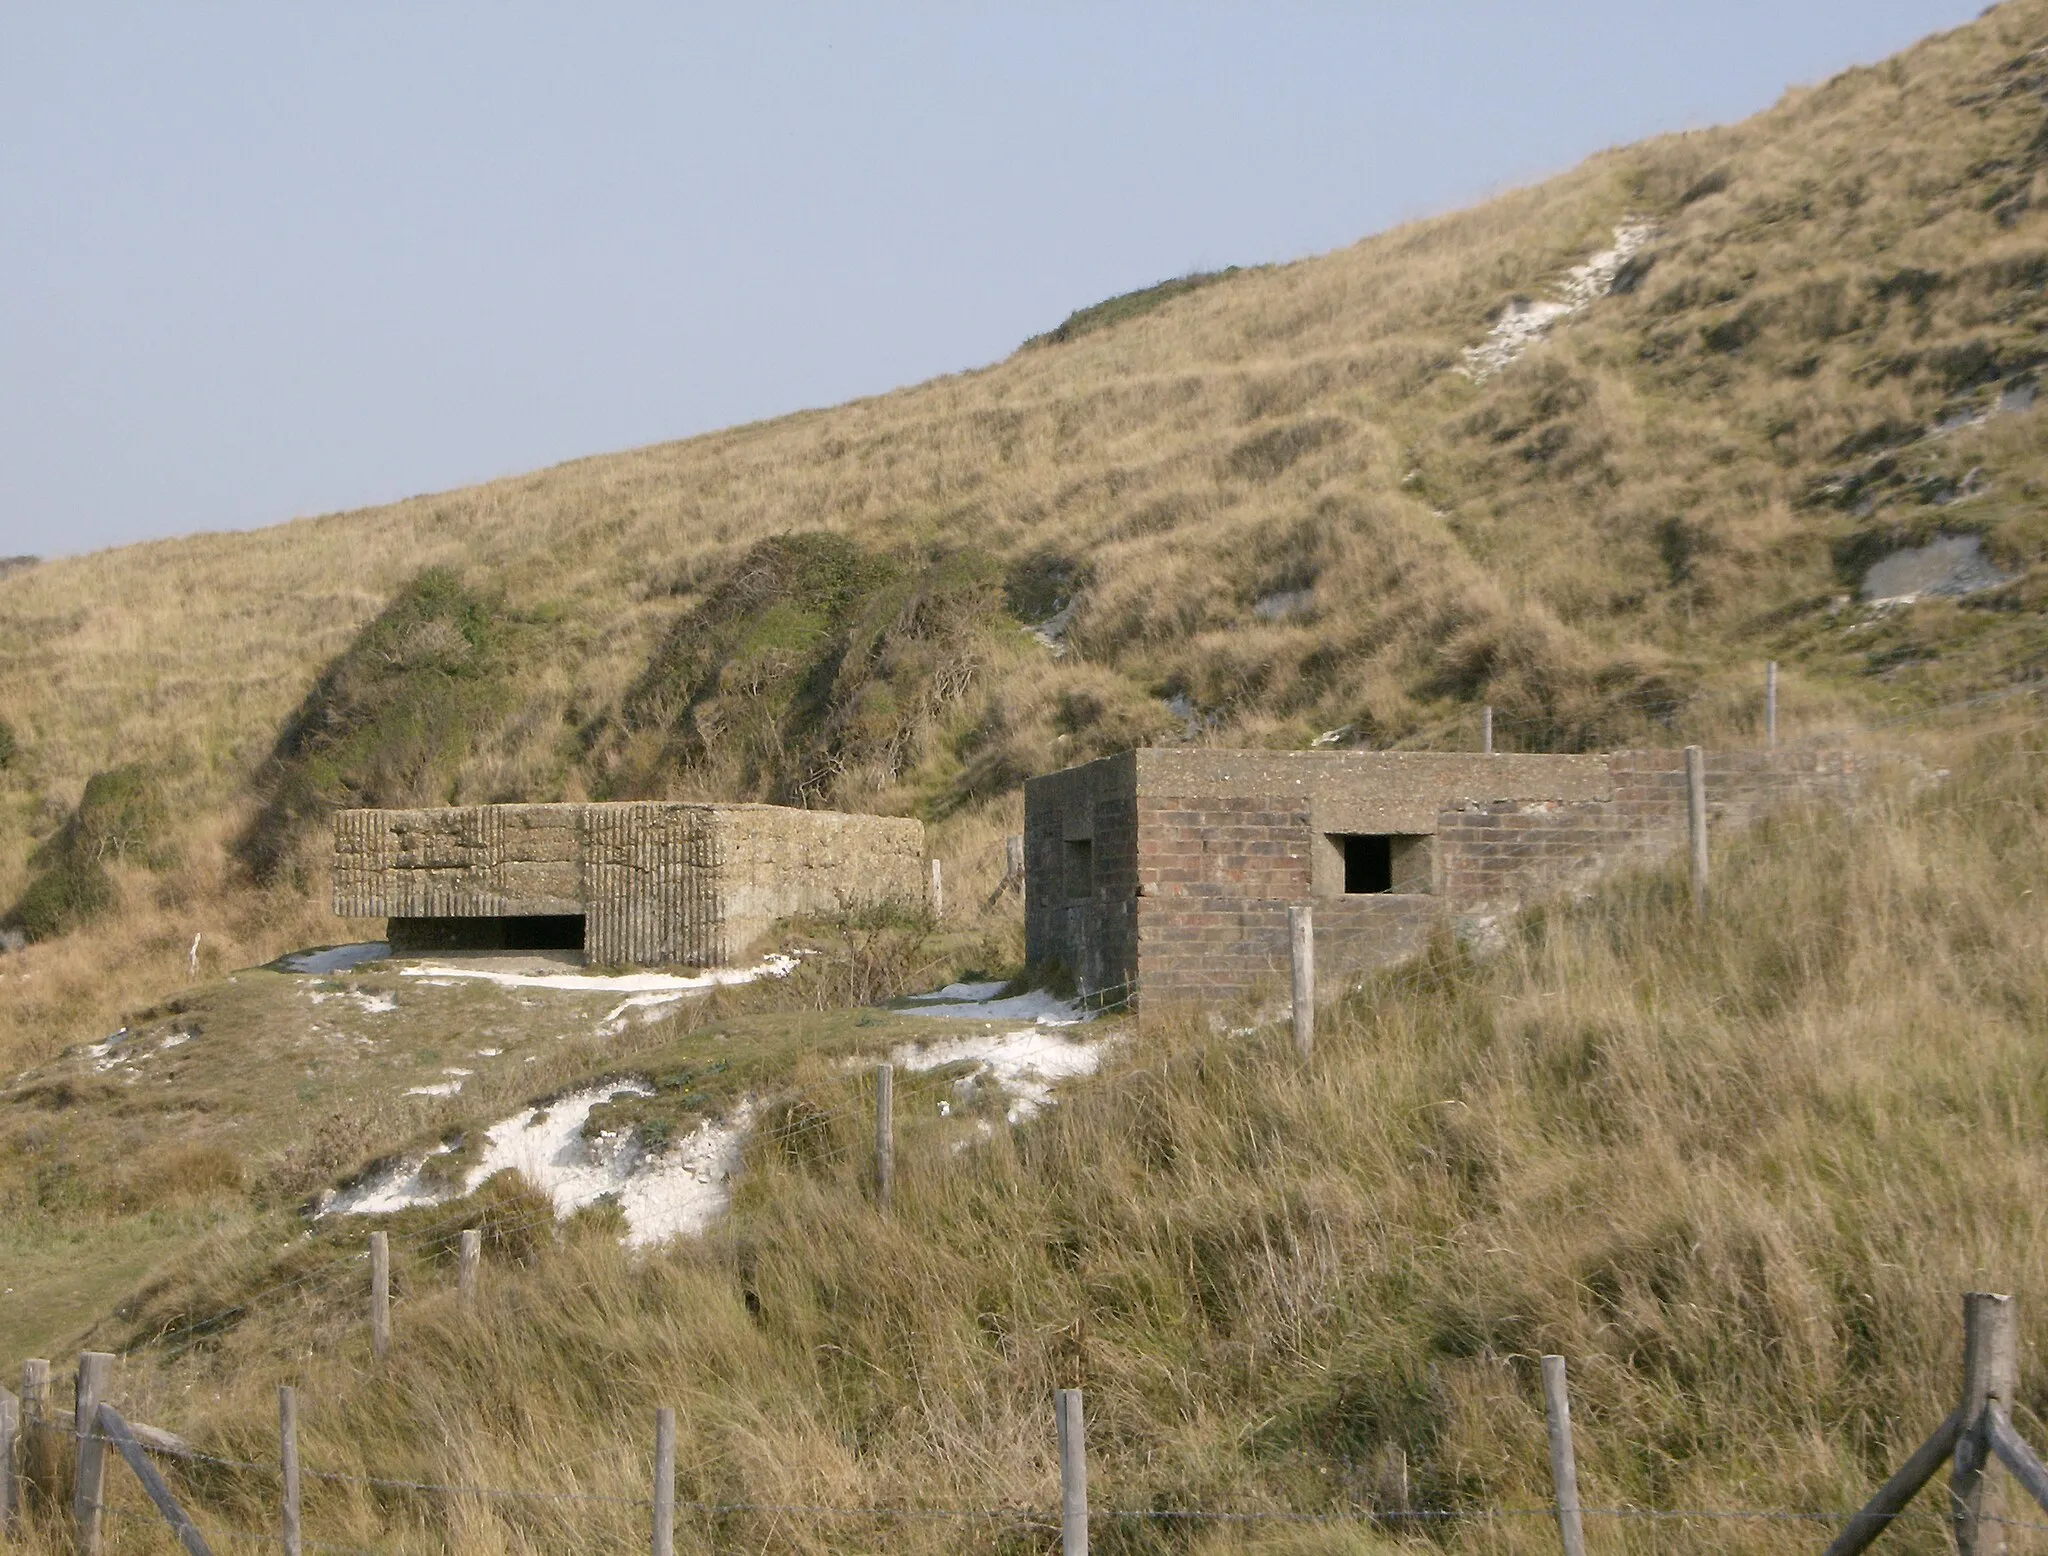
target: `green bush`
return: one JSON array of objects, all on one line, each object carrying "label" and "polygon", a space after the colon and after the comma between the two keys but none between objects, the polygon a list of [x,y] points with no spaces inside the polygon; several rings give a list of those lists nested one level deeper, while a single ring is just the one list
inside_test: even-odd
[{"label": "green bush", "polygon": [[512,683],[513,651],[522,627],[499,602],[470,591],[453,569],[432,567],[414,578],[325,670],[284,728],[258,785],[264,803],[236,847],[258,880],[272,880],[289,859],[304,828],[338,808],[428,805],[449,803],[464,763],[482,739],[502,726],[515,701]]},{"label": "green bush", "polygon": [[68,858],[36,875],[9,917],[33,941],[52,940],[96,918],[114,904],[114,886],[104,867],[95,861]]},{"label": "green bush", "polygon": [[1240,273],[1240,266],[1230,266],[1220,271],[1196,272],[1117,296],[1075,312],[1051,331],[1029,338],[1024,344],[1027,349],[1061,344],[1148,312],[1178,297],[1227,279]]},{"label": "green bush", "polygon": [[7,919],[34,940],[49,940],[77,928],[106,912],[115,903],[115,887],[106,867],[109,862],[139,863],[153,869],[165,867],[173,857],[169,836],[169,813],[153,775],[139,762],[91,776],[79,803],[56,834],[35,851],[30,862],[38,871]]},{"label": "green bush", "polygon": [[19,754],[18,740],[12,727],[4,720],[0,720],[0,771],[6,770],[13,765]]},{"label": "green bush", "polygon": [[996,562],[975,550],[906,559],[872,552],[839,535],[813,532],[773,537],[751,548],[697,606],[679,617],[627,698],[615,729],[610,793],[663,793],[680,772],[694,788],[727,797],[810,803],[875,793],[902,779],[923,757],[928,733],[967,693],[984,662],[991,624],[1003,619],[1003,576]]}]

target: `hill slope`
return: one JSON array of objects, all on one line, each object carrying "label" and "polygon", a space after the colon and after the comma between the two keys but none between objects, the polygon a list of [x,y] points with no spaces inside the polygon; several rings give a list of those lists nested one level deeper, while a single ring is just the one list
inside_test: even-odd
[{"label": "hill slope", "polygon": [[[114,871],[124,906],[91,952],[50,950],[0,986],[12,1043],[89,1030],[118,998],[174,975],[197,932],[202,956],[247,961],[319,926],[317,846],[264,895],[251,891],[308,833],[251,849],[249,821],[275,802],[280,769],[353,641],[425,569],[445,566],[504,631],[496,692],[427,769],[434,798],[735,791],[948,816],[999,813],[1026,773],[1146,738],[1299,744],[1329,729],[1366,744],[1470,742],[1476,703],[1495,703],[1511,742],[1536,749],[1598,745],[1657,729],[1742,726],[1760,657],[1787,662],[1787,707],[1810,719],[2038,667],[2042,465],[2032,386],[2048,304],[2048,5],[2015,0],[1970,26],[1786,99],[1750,122],[1611,151],[1552,181],[1316,259],[1118,299],[1106,325],[1031,346],[999,365],[858,403],[361,512],[65,559],[0,579],[0,711],[16,743],[0,774],[0,902],[17,900],[92,773],[141,762],[177,817],[173,868]],[[2004,588],[1868,618],[1842,605],[1873,558],[1935,532],[1980,536]],[[814,531],[840,538],[859,598],[746,592],[770,537]],[[373,728],[357,772],[333,768],[310,810],[364,790],[405,732]],[[704,759],[750,729],[774,760]],[[1057,659],[1015,627],[1051,617],[1063,627]],[[1529,346],[1501,371],[1471,352],[1491,339]],[[1620,230],[1634,252],[1598,265]]]}]

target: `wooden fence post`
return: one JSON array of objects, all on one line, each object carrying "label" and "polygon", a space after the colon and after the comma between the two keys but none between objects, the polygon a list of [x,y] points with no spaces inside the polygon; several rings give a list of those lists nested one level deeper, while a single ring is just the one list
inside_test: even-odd
[{"label": "wooden fence post", "polygon": [[1556,1515],[1565,1556],[1585,1556],[1585,1541],[1578,1492],[1564,1357],[1545,1354],[1540,1361],[1548,1434],[1550,1464],[1553,1478]]},{"label": "wooden fence post", "polygon": [[1965,1342],[1963,1391],[1960,1408],[1964,1426],[1955,1448],[1950,1480],[1952,1529],[1959,1556],[1999,1556],[2006,1548],[2003,1498],[1991,1447],[1992,1408],[1996,1406],[2011,1410],[2017,1374],[2017,1346],[2015,1314],[2010,1296],[1972,1291],[1964,1297]]},{"label": "wooden fence post", "polygon": [[23,1362],[20,1404],[20,1474],[24,1508],[32,1495],[48,1502],[55,1480],[55,1446],[49,1418],[49,1389],[50,1363],[47,1359],[31,1358]]},{"label": "wooden fence post", "polygon": [[1005,881],[1014,880],[1021,883],[1025,873],[1025,840],[1022,834],[1012,834],[1005,837]]},{"label": "wooden fence post", "polygon": [[884,1061],[875,1068],[875,1192],[877,1209],[886,1214],[892,1205],[894,1165],[893,1136],[893,1065]]},{"label": "wooden fence post", "polygon": [[1691,893],[1696,909],[1703,909],[1707,899],[1708,875],[1707,825],[1704,752],[1700,746],[1684,747]]},{"label": "wooden fence post", "polygon": [[1062,1556],[1088,1556],[1088,1508],[1083,1395],[1079,1389],[1063,1389],[1056,1392],[1055,1407],[1057,1444],[1060,1464]]},{"label": "wooden fence post", "polygon": [[10,1391],[0,1387],[0,1538],[12,1538],[20,1510],[20,1490],[17,1469],[17,1447],[20,1431],[20,1408],[18,1398]]},{"label": "wooden fence post", "polygon": [[1767,661],[1765,672],[1765,719],[1767,748],[1776,748],[1777,737],[1778,666],[1776,660]]},{"label": "wooden fence post", "polygon": [[100,1517],[105,1471],[104,1441],[98,1425],[98,1413],[111,1377],[112,1353],[84,1352],[79,1356],[75,1387],[74,1431],[77,1447],[73,1516],[80,1556],[97,1556],[101,1544]]},{"label": "wooden fence post", "polygon": [[1486,705],[1482,708],[1481,727],[1482,753],[1490,755],[1494,753],[1494,710],[1492,705]]},{"label": "wooden fence post", "polygon": [[369,1238],[371,1269],[370,1317],[373,1357],[380,1362],[387,1356],[390,1340],[389,1281],[390,1272],[388,1234],[383,1231],[373,1231]]},{"label": "wooden fence post", "polygon": [[652,1556],[673,1556],[675,1507],[675,1411],[668,1406],[656,1410],[656,1438],[652,1506]]},{"label": "wooden fence post", "polygon": [[199,1530],[179,1504],[132,1430],[111,1404],[101,1403],[94,1416],[95,1437],[112,1444],[122,1456],[159,1512],[171,1528],[187,1556],[213,1556],[210,1548]]},{"label": "wooden fence post", "polygon": [[473,1310],[477,1295],[482,1232],[479,1228],[463,1229],[460,1236],[458,1266],[458,1299],[460,1308],[466,1312]]},{"label": "wooden fence post", "polygon": [[935,919],[942,919],[944,915],[944,899],[942,865],[940,860],[935,857],[930,861],[930,887],[929,898],[931,915]]},{"label": "wooden fence post", "polygon": [[1314,1043],[1314,1006],[1315,996],[1313,910],[1308,904],[1288,908],[1291,971],[1292,977],[1292,1028],[1294,1045],[1299,1058],[1306,1063],[1312,1056]]},{"label": "wooden fence post", "polygon": [[278,1391],[281,1482],[281,1537],[284,1556],[302,1556],[300,1466],[298,1448],[296,1395],[293,1386],[280,1385]]}]

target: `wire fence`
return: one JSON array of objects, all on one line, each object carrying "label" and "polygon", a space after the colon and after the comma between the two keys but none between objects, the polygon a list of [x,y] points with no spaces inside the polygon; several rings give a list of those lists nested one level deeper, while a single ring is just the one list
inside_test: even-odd
[{"label": "wire fence", "polygon": [[[1388,1507],[1353,1505],[1318,1511],[1176,1507],[1106,1507],[1087,1511],[1092,1523],[1370,1525],[1391,1528],[1557,1517],[1556,1506]],[[674,1501],[677,1510],[714,1518],[750,1515],[886,1521],[935,1520],[1010,1524],[1040,1530],[1060,1529],[1060,1511],[1020,1506],[977,1507],[699,1499]],[[656,1498],[574,1489],[487,1486],[306,1467],[300,1471],[311,1482],[383,1492],[520,1504],[555,1503],[654,1511]],[[181,1315],[127,1347],[128,1353],[196,1340],[257,1307],[289,1294],[322,1299],[361,1277],[368,1255],[351,1250],[246,1294],[231,1304],[197,1315]],[[1661,1522],[1738,1522],[1840,1525],[1855,1509],[1739,1508],[1660,1508],[1623,1505],[1581,1508],[1583,1518]],[[769,1131],[798,1143],[872,1118],[863,1078],[849,1076],[846,1101],[822,1108],[807,1100]],[[1867,732],[2041,698],[2042,683],[2011,686],[1913,709],[1859,726]],[[1447,970],[1425,964],[1369,975],[1360,985],[1376,999],[1445,987]],[[468,1205],[393,1239],[414,1254],[448,1247],[450,1237],[478,1224],[476,1207]],[[909,1106],[934,1108],[955,1099],[957,1080],[943,1071],[904,1076],[897,1097]],[[238,1474],[280,1478],[282,1464],[228,1457],[183,1447],[178,1459]],[[823,1165],[865,1156],[863,1145],[842,1139],[826,1147],[803,1143],[793,1154],[806,1163]],[[492,1236],[506,1240],[556,1224],[553,1209],[486,1224]],[[1929,809],[1944,813],[2015,804],[2013,798],[2001,796],[1933,804]],[[1986,1513],[1983,1522],[2017,1530],[2048,1532],[2048,1523]],[[1951,1514],[1929,1506],[1885,1515],[1885,1521],[1916,1519],[1944,1522]],[[308,1539],[304,1549],[370,1553],[377,1547]],[[273,1534],[221,1528],[216,1537],[238,1541],[272,1542]],[[154,1517],[105,1505],[107,1516],[148,1522]],[[2006,727],[2010,734],[2048,729],[2048,718]],[[2048,749],[2014,751],[2018,757],[2048,757]],[[80,1441],[112,1442],[89,1433]],[[601,1448],[585,1459],[607,1456]]]}]

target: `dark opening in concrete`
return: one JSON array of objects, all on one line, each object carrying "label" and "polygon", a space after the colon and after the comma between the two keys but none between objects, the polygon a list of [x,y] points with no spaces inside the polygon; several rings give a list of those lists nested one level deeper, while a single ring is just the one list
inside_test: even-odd
[{"label": "dark opening in concrete", "polygon": [[1431,890],[1430,839],[1426,836],[1379,834],[1330,834],[1329,841],[1341,852],[1343,863],[1343,894],[1425,893]]},{"label": "dark opening in concrete", "polygon": [[441,917],[391,918],[387,937],[394,951],[584,950],[585,917],[579,915],[530,915],[499,917]]}]

